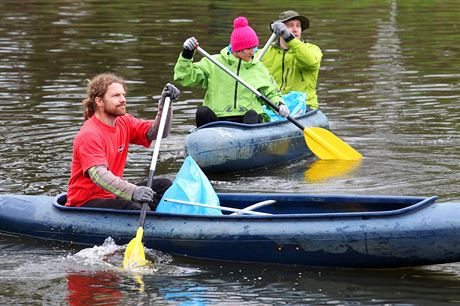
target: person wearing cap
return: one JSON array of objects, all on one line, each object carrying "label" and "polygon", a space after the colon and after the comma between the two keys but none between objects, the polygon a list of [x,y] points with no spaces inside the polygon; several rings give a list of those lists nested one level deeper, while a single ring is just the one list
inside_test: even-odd
[{"label": "person wearing cap", "polygon": [[313,44],[305,42],[301,37],[303,31],[309,28],[310,23],[308,19],[297,12],[292,10],[282,12],[279,16],[278,19],[270,24],[270,29],[279,37],[266,51],[261,60],[266,66],[279,86],[280,91],[284,94],[294,91],[305,92],[307,97],[306,100],[307,107],[314,109],[318,109],[318,101],[316,89],[321,60],[323,55],[319,47]]},{"label": "person wearing cap", "polygon": [[[197,108],[196,115],[196,123],[198,127],[210,122],[221,120],[252,124],[269,121],[269,117],[264,112],[261,102],[255,94],[230,76],[206,57],[197,62],[193,62],[193,55],[199,44],[197,38],[191,37],[184,42],[182,51],[174,68],[174,80],[179,84],[186,87],[191,86],[201,86],[207,90],[202,105]],[[255,31],[250,27],[246,18],[241,16],[234,19],[234,28],[230,38],[230,46],[223,48],[219,54],[212,55],[216,60],[260,92],[280,108],[279,114],[285,117],[289,116],[289,109],[284,105],[282,96],[267,69],[261,62],[254,59],[254,49],[259,45],[259,40]]]}]

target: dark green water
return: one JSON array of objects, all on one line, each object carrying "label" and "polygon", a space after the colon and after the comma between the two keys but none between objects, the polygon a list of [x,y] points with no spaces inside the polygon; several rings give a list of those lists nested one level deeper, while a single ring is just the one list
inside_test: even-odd
[{"label": "dark green water", "polygon": [[[263,44],[269,36],[268,24],[282,10],[294,8],[310,17],[311,27],[303,37],[320,46],[324,54],[318,87],[320,107],[329,118],[332,131],[366,156],[360,165],[340,165],[351,170],[340,173],[326,170],[340,168],[337,164],[319,163],[312,159],[250,172],[209,177],[215,188],[222,191],[268,191],[324,193],[389,194],[439,196],[439,201],[459,201],[460,95],[460,3],[456,1],[261,1],[182,1],[158,2],[143,0],[131,3],[126,1],[4,0],[0,5],[0,194],[54,194],[66,191],[73,138],[82,123],[81,102],[85,89],[84,81],[98,73],[109,71],[119,73],[129,81],[128,108],[130,113],[145,118],[154,118],[157,99],[165,83],[172,80],[173,68],[184,40],[193,35],[209,53],[215,53],[228,43],[233,19],[239,15],[247,16]],[[99,250],[91,250],[82,260],[77,250],[0,235],[0,305],[59,305],[72,302],[77,295],[88,304],[99,299],[104,304],[174,304],[281,305],[286,304],[371,305],[435,305],[460,303],[460,263],[413,269],[381,271],[296,268],[254,265],[216,264],[160,256],[164,262],[158,271],[141,276],[142,282],[102,261]],[[174,105],[175,114],[172,135],[163,142],[157,175],[173,178],[183,161],[183,141],[193,124],[194,111],[204,95],[200,88],[182,88],[181,98]],[[126,172],[127,179],[146,177],[151,152],[141,148],[132,148]],[[75,289],[73,280],[85,285]],[[100,251],[110,253],[110,246]]]}]

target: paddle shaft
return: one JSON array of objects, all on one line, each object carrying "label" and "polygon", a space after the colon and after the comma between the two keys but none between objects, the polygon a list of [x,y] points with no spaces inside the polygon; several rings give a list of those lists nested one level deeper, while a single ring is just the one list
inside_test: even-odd
[{"label": "paddle shaft", "polygon": [[272,33],[270,37],[267,41],[260,53],[258,54],[257,59],[258,60],[260,61],[270,46],[272,42],[276,39],[277,35],[274,33]]},{"label": "paddle shaft", "polygon": [[[197,51],[199,52],[220,68],[255,94],[258,98],[262,100],[275,110],[277,112],[279,112],[279,107],[277,106],[261,93],[239,77],[222,64],[215,59],[208,53],[205,50],[198,46]],[[302,130],[306,129],[301,124],[290,116],[287,116],[287,119],[297,126],[299,128]]]},{"label": "paddle shaft", "polygon": [[[165,125],[169,110],[170,101],[170,97],[166,97],[164,103],[163,108],[162,115],[160,119],[160,123],[155,144],[148,177],[147,186],[151,188],[153,187],[153,181],[155,173],[156,166],[158,158],[160,145],[164,130]],[[144,202],[142,205],[141,213],[139,221],[139,227],[144,227],[146,215],[148,204]]]},{"label": "paddle shaft", "polygon": [[270,215],[272,214],[253,211],[246,210],[227,207],[223,206],[219,206],[211,205],[200,203],[188,201],[179,200],[167,198],[163,199],[167,202],[173,202],[175,203],[188,205],[202,207],[218,210],[222,210],[226,211],[242,213],[242,214],[257,215],[259,216],[264,215]]}]

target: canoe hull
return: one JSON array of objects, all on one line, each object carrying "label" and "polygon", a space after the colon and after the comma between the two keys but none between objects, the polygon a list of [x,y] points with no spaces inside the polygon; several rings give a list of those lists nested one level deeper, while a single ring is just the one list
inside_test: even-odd
[{"label": "canoe hull", "polygon": [[[273,216],[213,216],[179,215],[148,212],[144,230],[144,246],[175,255],[212,260],[285,264],[294,265],[381,268],[415,266],[460,261],[460,203],[433,203],[435,199],[408,197],[322,196],[318,195],[267,195],[228,194],[219,196],[226,206],[241,202],[241,206],[271,198],[280,203],[265,209]],[[55,197],[37,196],[5,196],[0,196],[0,232],[83,245],[100,245],[109,235],[119,244],[126,244],[134,237],[138,224],[139,212],[83,208],[61,208],[55,201]],[[361,209],[375,203],[373,211]]]},{"label": "canoe hull", "polygon": [[[186,156],[191,156],[205,173],[217,173],[239,171],[281,164],[312,155],[305,141],[303,131],[288,121],[279,121],[255,125],[251,125],[228,122],[214,122],[193,130],[186,138],[184,151]],[[296,118],[303,126],[329,128],[328,118],[319,110],[313,110],[300,117]]]}]

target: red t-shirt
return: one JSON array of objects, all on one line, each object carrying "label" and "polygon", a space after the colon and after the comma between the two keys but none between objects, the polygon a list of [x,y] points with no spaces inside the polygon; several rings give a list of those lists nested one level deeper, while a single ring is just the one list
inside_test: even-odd
[{"label": "red t-shirt", "polygon": [[151,142],[146,139],[146,134],[151,124],[151,121],[138,119],[128,114],[116,118],[116,122],[115,126],[109,126],[93,116],[84,123],[74,140],[73,149],[73,154],[66,206],[81,206],[88,201],[97,198],[115,198],[115,195],[97,186],[88,176],[87,170],[93,166],[104,165],[116,176],[123,178],[123,174],[127,157],[129,144],[136,144],[149,147]]}]

